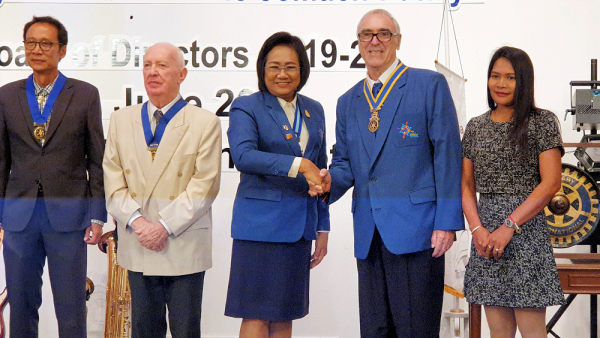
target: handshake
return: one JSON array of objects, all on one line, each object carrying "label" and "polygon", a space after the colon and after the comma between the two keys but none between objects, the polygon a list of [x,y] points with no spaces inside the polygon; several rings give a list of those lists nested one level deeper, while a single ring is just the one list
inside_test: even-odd
[{"label": "handshake", "polygon": [[308,192],[311,197],[313,197],[327,193],[330,191],[331,183],[331,177],[327,169],[320,169],[311,161],[303,157],[298,171],[304,176],[306,180],[309,185],[309,190]]}]

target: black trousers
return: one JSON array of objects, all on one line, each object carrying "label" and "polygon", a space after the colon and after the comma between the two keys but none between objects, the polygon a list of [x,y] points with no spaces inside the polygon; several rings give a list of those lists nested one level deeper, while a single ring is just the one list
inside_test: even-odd
[{"label": "black trousers", "polygon": [[167,329],[166,316],[166,309],[168,308],[169,325],[172,338],[188,338],[201,337],[201,310],[203,283],[205,272],[176,276],[145,276],[139,272],[128,271],[132,300],[132,338],[165,338]]},{"label": "black trousers", "polygon": [[359,305],[361,338],[408,337],[439,337],[440,322],[443,298],[444,256],[437,258],[431,257],[433,249],[407,254],[396,255],[388,251],[383,243],[376,229],[367,259],[357,259],[359,290]]},{"label": "black trousers", "polygon": [[5,231],[3,250],[10,311],[10,337],[28,338],[38,337],[39,308],[42,302],[42,272],[47,258],[55,311],[58,323],[59,337],[69,338],[86,337],[85,292],[87,249],[84,240],[84,230],[69,232],[55,232],[49,222],[44,201],[38,197],[31,220],[24,230],[17,232]]}]

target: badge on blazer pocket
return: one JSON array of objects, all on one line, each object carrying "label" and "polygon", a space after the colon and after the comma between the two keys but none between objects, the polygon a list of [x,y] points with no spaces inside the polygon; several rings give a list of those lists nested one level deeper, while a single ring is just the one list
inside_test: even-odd
[{"label": "badge on blazer pocket", "polygon": [[409,139],[414,138],[418,138],[419,134],[416,132],[414,128],[409,125],[408,121],[405,121],[399,129],[399,133],[402,137],[402,139],[406,139],[408,137]]},{"label": "badge on blazer pocket", "polygon": [[422,143],[422,141],[417,129],[410,125],[409,121],[404,121],[400,126],[396,128],[394,137],[397,145],[400,146],[407,146],[416,145]]}]

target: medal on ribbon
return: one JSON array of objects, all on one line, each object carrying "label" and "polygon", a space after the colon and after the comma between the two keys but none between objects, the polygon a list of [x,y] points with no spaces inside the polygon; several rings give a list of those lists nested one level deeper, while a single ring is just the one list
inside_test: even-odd
[{"label": "medal on ribbon", "polygon": [[187,103],[183,98],[180,98],[162,117],[157,125],[153,135],[151,128],[150,119],[148,115],[148,102],[144,103],[141,110],[141,115],[142,123],[147,149],[152,154],[152,160],[154,160],[156,153],[168,123]]},{"label": "medal on ribbon", "polygon": [[378,112],[382,109],[384,103],[396,82],[404,73],[409,68],[401,62],[399,64],[385,82],[376,97],[375,97],[370,89],[368,89],[368,84],[367,79],[364,80],[363,91],[368,104],[369,104],[371,114],[368,125],[368,130],[373,133],[377,131],[379,127],[379,122],[380,120]]},{"label": "medal on ribbon", "polygon": [[40,111],[39,105],[35,91],[33,75],[30,75],[26,81],[26,94],[30,111],[34,124],[33,136],[38,141],[44,140],[46,136],[46,131],[45,126],[49,119],[52,110],[57,98],[66,82],[66,78],[60,71],[58,77],[56,80],[51,92],[49,94],[45,105],[43,111]]}]

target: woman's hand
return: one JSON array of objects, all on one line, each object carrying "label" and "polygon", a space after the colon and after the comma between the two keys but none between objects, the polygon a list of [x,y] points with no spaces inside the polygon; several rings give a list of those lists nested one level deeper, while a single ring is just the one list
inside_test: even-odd
[{"label": "woman's hand", "polygon": [[305,158],[302,158],[298,172],[302,174],[305,178],[309,185],[320,185],[322,180],[320,173],[320,169],[311,161]]},{"label": "woman's hand", "polygon": [[472,237],[473,243],[475,246],[477,253],[481,256],[485,258],[491,258],[487,250],[489,243],[490,232],[482,226],[474,232],[473,231]]},{"label": "woman's hand", "polygon": [[515,230],[506,226],[505,224],[504,224],[491,233],[489,237],[489,243],[487,247],[489,254],[495,258],[500,258],[503,254],[505,248],[512,238]]},{"label": "woman's hand", "polygon": [[317,239],[315,242],[315,249],[313,255],[311,256],[310,267],[311,269],[317,266],[323,259],[327,255],[328,232],[317,232]]}]

